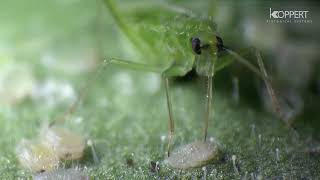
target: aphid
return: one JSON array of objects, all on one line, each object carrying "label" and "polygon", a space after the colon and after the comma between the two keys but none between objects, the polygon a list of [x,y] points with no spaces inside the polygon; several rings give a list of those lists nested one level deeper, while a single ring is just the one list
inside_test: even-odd
[{"label": "aphid", "polygon": [[[213,76],[220,70],[229,65],[235,60],[245,66],[254,73],[266,83],[276,111],[279,112],[278,102],[272,88],[264,68],[260,54],[256,50],[260,70],[255,66],[235,52],[224,46],[222,39],[217,35],[216,26],[211,17],[200,17],[188,10],[161,2],[156,2],[152,5],[145,3],[142,7],[136,6],[133,13],[124,10],[120,12],[113,0],[103,0],[106,7],[113,18],[115,23],[133,44],[143,58],[139,61],[134,61],[117,58],[107,58],[106,64],[115,64],[126,68],[159,73],[163,76],[166,95],[169,118],[169,133],[168,140],[167,155],[170,156],[170,147],[173,142],[174,130],[174,119],[170,94],[170,88],[169,81],[171,77],[183,76],[195,68],[198,75],[203,76],[207,78],[207,86],[204,127],[203,132],[203,139],[206,143],[209,119],[211,119],[212,83]],[[228,59],[221,59],[222,51],[233,57]],[[186,146],[209,146],[209,144],[194,143]]]}]

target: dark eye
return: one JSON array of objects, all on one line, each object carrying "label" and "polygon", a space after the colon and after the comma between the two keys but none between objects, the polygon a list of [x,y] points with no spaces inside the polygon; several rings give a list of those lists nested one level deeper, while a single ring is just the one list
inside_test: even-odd
[{"label": "dark eye", "polygon": [[194,52],[194,53],[199,54],[201,54],[201,42],[199,38],[192,38],[191,40],[192,48]]},{"label": "dark eye", "polygon": [[219,51],[223,50],[224,47],[222,39],[218,36],[216,36],[217,44],[216,43],[218,50],[221,50]]}]

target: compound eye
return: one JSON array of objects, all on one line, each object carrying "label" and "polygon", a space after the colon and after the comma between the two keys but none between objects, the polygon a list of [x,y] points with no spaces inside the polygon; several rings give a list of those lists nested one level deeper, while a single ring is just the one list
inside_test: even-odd
[{"label": "compound eye", "polygon": [[216,36],[217,44],[216,44],[219,51],[223,50],[224,46],[222,38],[218,36]]},{"label": "compound eye", "polygon": [[192,38],[191,40],[192,48],[194,52],[195,53],[199,55],[201,54],[201,42],[199,38]]}]

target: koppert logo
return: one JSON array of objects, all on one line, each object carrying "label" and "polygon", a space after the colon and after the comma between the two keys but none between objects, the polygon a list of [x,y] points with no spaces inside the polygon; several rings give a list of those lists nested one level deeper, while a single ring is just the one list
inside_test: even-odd
[{"label": "koppert logo", "polygon": [[308,17],[308,15],[309,11],[303,10],[304,11],[299,10],[301,11],[293,10],[288,11],[286,10],[272,10],[272,8],[270,8],[270,19],[274,18],[275,19],[288,19],[286,18],[293,19],[291,18],[296,19],[307,19]]}]

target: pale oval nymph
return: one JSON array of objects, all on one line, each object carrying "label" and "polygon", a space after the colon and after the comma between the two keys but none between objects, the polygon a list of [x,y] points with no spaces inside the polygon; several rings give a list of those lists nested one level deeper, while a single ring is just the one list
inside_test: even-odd
[{"label": "pale oval nymph", "polygon": [[207,164],[216,159],[218,159],[219,153],[218,145],[217,144],[212,142],[207,142],[197,141],[192,143],[178,147],[177,149],[173,150],[169,158],[165,159],[164,163],[175,169],[189,169],[203,166]]},{"label": "pale oval nymph", "polygon": [[37,144],[27,140],[22,140],[19,144],[16,149],[16,154],[18,159],[20,163],[23,167],[28,169],[33,172],[38,172],[51,171],[57,168],[59,164],[59,159],[56,154],[52,149],[41,143]]},{"label": "pale oval nymph", "polygon": [[85,147],[85,142],[84,138],[80,135],[73,132],[65,128],[57,127],[49,127],[51,128],[46,128],[42,131],[40,136],[42,143],[49,147],[53,149],[57,155],[61,160],[71,160],[80,159],[83,155],[83,154]]}]

